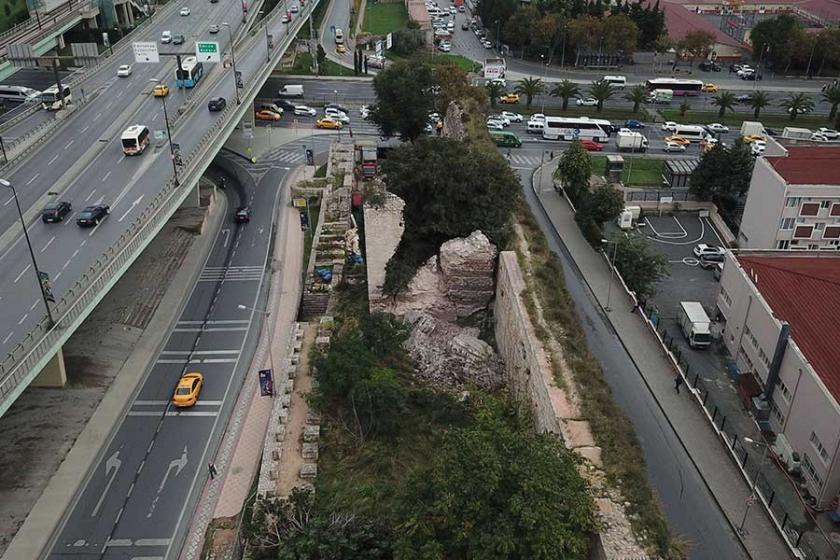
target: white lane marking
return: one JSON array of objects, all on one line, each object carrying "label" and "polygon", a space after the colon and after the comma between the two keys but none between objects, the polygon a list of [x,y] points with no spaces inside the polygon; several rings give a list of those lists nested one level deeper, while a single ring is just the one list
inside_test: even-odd
[{"label": "white lane marking", "polygon": [[14,199],[14,196],[11,196],[4,204],[4,206],[6,206],[11,203]]},{"label": "white lane marking", "polygon": [[38,305],[39,301],[39,300],[36,299],[30,307],[30,311],[34,310],[34,308]]},{"label": "white lane marking", "polygon": [[12,331],[3,339],[2,344],[4,345],[8,342],[13,335],[15,333]]},{"label": "white lane marking", "polygon": [[43,253],[50,245],[55,239],[55,236],[52,236],[50,239],[41,250],[40,252]]},{"label": "white lane marking", "polygon": [[69,216],[68,216],[63,225],[67,226],[68,225],[72,223],[73,223],[73,219],[76,215],[76,213],[73,213]]},{"label": "white lane marking", "polygon": [[100,226],[101,226],[102,222],[98,223],[100,224],[95,225],[92,229],[89,234],[89,237],[93,236]]},{"label": "white lane marking", "polygon": [[80,130],[80,134],[81,132],[82,134],[88,130],[89,126],[86,126]]},{"label": "white lane marking", "polygon": [[85,199],[86,202],[91,199],[96,191],[95,187]]},{"label": "white lane marking", "polygon": [[71,263],[72,259],[72,256],[71,258],[67,260],[64,264],[61,269],[62,271]]},{"label": "white lane marking", "polygon": [[58,280],[61,276],[62,275],[62,271],[59,271],[55,276],[53,279],[54,282]]},{"label": "white lane marking", "polygon": [[134,200],[128,210],[118,219],[119,223],[123,221],[125,217],[127,217],[129,213],[131,213],[144,197],[144,195],[139,196],[135,201]]},{"label": "white lane marking", "polygon": [[60,154],[56,154],[48,163],[48,166],[51,165],[58,159],[59,155]]},{"label": "white lane marking", "polygon": [[15,277],[14,283],[17,283],[26,272],[31,266],[31,264],[27,264],[25,268],[20,272],[16,278]]},{"label": "white lane marking", "polygon": [[35,173],[31,179],[24,184],[27,185],[28,185],[35,181],[39,175],[39,173]]},{"label": "white lane marking", "polygon": [[94,120],[98,120],[102,113],[100,112],[95,115]]},{"label": "white lane marking", "polygon": [[28,316],[28,312],[27,314],[24,314],[20,320],[19,319],[18,325],[20,325],[25,321]]},{"label": "white lane marking", "polygon": [[158,117],[159,113],[160,112],[157,112],[153,115],[152,120],[155,121],[156,121]]},{"label": "white lane marking", "polygon": [[125,154],[123,154],[118,161],[118,164],[122,163],[122,161],[126,158]]},{"label": "white lane marking", "polygon": [[102,179],[102,182],[106,182],[107,180],[110,176],[112,172],[112,171],[109,170]]},{"label": "white lane marking", "polygon": [[66,144],[64,149],[66,150],[70,148],[74,142],[74,140],[71,140]]}]

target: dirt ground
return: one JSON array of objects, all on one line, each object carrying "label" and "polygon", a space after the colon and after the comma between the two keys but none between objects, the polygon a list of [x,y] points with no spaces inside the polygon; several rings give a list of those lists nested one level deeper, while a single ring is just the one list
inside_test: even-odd
[{"label": "dirt ground", "polygon": [[88,421],[149,323],[174,275],[181,265],[194,240],[204,218],[204,209],[184,209],[178,211],[127,272],[63,347],[68,381],[64,388],[28,388],[0,420],[0,481],[0,555],[2,555]]}]

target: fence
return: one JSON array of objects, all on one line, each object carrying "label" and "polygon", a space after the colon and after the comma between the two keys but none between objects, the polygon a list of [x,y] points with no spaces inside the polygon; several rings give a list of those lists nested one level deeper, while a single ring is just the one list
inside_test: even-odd
[{"label": "fence", "polygon": [[686,190],[656,189],[646,189],[644,190],[636,190],[626,191],[625,195],[628,201],[658,201],[664,197],[669,197],[676,201],[682,202],[696,199]]}]

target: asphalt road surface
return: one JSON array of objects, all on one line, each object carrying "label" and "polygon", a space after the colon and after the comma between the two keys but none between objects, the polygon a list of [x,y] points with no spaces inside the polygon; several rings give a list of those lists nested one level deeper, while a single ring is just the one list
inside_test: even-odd
[{"label": "asphalt road surface", "polygon": [[[281,196],[281,182],[289,168],[273,167],[256,186],[253,182],[243,184],[214,168],[213,175],[227,177],[228,213],[199,278],[169,338],[86,485],[53,546],[49,559],[164,558],[179,550],[194,504],[195,493],[208,473],[207,458],[224,429],[245,375],[257,374],[248,370],[263,314],[237,308],[242,305],[259,310],[267,288],[264,282],[277,204]],[[197,405],[188,409],[174,408],[170,403],[178,378],[187,371],[200,371],[205,379]],[[253,209],[251,222],[243,225],[232,222],[235,208],[246,204]]]}]

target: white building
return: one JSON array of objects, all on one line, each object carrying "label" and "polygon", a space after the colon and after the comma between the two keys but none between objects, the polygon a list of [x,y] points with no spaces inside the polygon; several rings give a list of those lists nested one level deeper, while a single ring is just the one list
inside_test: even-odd
[{"label": "white building", "polygon": [[[773,432],[785,434],[794,450],[798,451],[808,490],[821,506],[827,506],[840,491],[840,350],[840,254],[820,252],[741,251],[727,254],[717,299],[717,307],[725,323],[722,338],[743,375],[751,375],[770,406],[769,424]],[[742,379],[741,388],[751,384]]]},{"label": "white building", "polygon": [[840,147],[804,146],[788,146],[786,155],[761,157],[757,158],[753,173],[738,237],[738,243],[741,248],[795,250],[837,250],[840,245],[840,159]]}]

